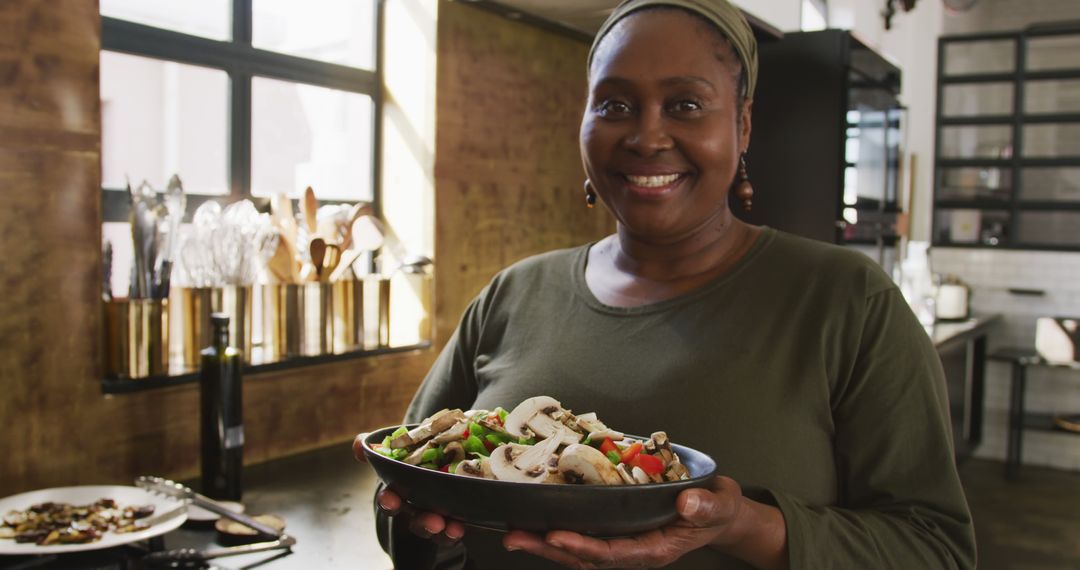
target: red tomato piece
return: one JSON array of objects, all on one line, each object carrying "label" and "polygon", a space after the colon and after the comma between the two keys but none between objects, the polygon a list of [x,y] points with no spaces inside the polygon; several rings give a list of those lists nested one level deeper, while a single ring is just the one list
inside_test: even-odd
[{"label": "red tomato piece", "polygon": [[486,439],[483,439],[483,444],[489,453],[493,451],[494,451],[497,446],[497,445]]},{"label": "red tomato piece", "polygon": [[605,438],[599,447],[600,451],[606,454],[610,451],[613,451],[617,453],[621,453],[620,451],[610,438]]},{"label": "red tomato piece", "polygon": [[664,469],[664,461],[657,457],[651,455],[639,453],[628,463],[632,466],[639,467],[649,475],[654,475],[661,474]]}]

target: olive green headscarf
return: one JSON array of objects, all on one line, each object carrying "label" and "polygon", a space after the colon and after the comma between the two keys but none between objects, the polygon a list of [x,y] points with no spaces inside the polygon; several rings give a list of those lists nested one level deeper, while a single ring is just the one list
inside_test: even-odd
[{"label": "olive green headscarf", "polygon": [[747,81],[747,97],[752,98],[756,84],[758,71],[757,44],[752,31],[741,11],[726,0],[626,0],[615,8],[595,36],[588,58],[588,66],[591,68],[594,53],[601,40],[619,20],[633,12],[646,7],[665,6],[678,7],[700,15],[712,22],[731,43],[745,70]]}]

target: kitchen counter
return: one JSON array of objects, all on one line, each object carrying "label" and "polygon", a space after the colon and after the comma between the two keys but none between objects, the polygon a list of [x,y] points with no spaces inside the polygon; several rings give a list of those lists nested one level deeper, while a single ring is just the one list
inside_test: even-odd
[{"label": "kitchen counter", "polygon": [[938,321],[924,327],[939,350],[947,349],[959,343],[963,343],[973,338],[986,334],[988,328],[1000,319],[1000,314],[978,314],[966,320],[954,321]]},{"label": "kitchen counter", "polygon": [[[379,545],[375,534],[372,498],[377,479],[370,466],[354,461],[350,442],[250,467],[244,471],[244,503],[249,514],[274,513],[286,520],[286,532],[297,539],[291,553],[274,551],[213,559],[212,567],[227,570],[247,568],[323,570],[344,569],[389,570],[393,565]],[[106,551],[48,556],[0,556],[0,568],[7,570],[24,569],[76,569],[139,568],[131,559],[140,553],[133,547],[118,547]],[[192,529],[186,526],[163,536],[164,549],[190,547],[200,549],[217,548],[214,529]]]}]

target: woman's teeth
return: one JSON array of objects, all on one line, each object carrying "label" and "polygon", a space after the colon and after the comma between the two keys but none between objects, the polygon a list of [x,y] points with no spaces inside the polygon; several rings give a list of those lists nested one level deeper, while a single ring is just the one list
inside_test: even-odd
[{"label": "woman's teeth", "polygon": [[626,175],[627,180],[635,186],[652,188],[666,186],[676,181],[681,176],[678,174],[668,174],[670,175],[652,176],[642,176]]}]

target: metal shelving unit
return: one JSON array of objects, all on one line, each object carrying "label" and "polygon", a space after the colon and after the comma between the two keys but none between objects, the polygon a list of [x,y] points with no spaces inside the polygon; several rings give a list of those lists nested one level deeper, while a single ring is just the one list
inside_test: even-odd
[{"label": "metal shelving unit", "polygon": [[[943,37],[939,39],[937,96],[933,244],[939,246],[1080,251],[1080,60],[1074,56],[1080,44],[1080,21],[1030,27],[1025,30]],[[1049,99],[1053,110],[1029,108],[1032,100],[1045,107]],[[1039,180],[1025,180],[1025,174],[1039,174]],[[1051,86],[1050,98],[1044,90]]]}]

